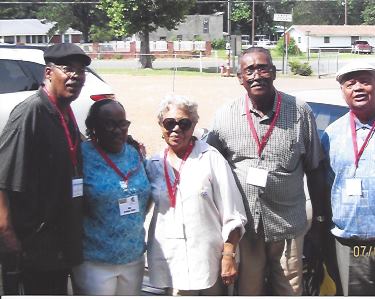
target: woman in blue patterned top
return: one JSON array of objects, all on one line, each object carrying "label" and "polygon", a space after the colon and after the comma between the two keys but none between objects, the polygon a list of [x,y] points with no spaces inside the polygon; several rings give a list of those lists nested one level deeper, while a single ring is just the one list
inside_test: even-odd
[{"label": "woman in blue patterned top", "polygon": [[96,102],[91,107],[86,121],[87,131],[90,140],[82,144],[84,183],[84,194],[87,205],[87,213],[84,219],[84,262],[80,265],[73,269],[73,286],[76,295],[140,295],[144,267],[145,233],[143,225],[150,193],[150,185],[144,169],[143,158],[138,145],[128,134],[128,130],[130,123],[126,118],[125,110],[119,102],[109,99]]}]

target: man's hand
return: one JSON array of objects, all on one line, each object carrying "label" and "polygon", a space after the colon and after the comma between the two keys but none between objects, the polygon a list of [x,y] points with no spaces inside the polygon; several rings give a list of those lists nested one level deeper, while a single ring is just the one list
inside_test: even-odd
[{"label": "man's hand", "polygon": [[6,191],[0,190],[0,252],[17,252],[21,250],[20,242],[18,240],[12,227],[9,213],[7,196]]}]

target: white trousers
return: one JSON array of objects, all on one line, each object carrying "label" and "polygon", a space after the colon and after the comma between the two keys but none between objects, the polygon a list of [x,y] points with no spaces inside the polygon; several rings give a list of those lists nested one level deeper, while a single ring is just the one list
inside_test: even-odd
[{"label": "white trousers", "polygon": [[109,296],[120,295],[140,295],[142,285],[144,270],[144,255],[142,258],[134,262],[127,264],[120,264],[120,265],[97,262],[89,261],[85,261],[81,264],[73,268],[72,274],[74,295],[105,295]]}]

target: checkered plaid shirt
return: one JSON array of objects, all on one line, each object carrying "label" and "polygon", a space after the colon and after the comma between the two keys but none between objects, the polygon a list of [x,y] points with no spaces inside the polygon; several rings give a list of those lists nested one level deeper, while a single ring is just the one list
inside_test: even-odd
[{"label": "checkered plaid shirt", "polygon": [[[282,97],[280,114],[272,133],[260,157],[257,155],[258,146],[251,133],[245,110],[245,96],[224,107],[218,111],[215,117],[212,130],[209,135],[208,142],[220,151],[230,164],[243,197],[248,219],[247,230],[250,236],[254,236],[258,229],[260,220],[263,222],[265,241],[276,241],[294,238],[303,232],[306,228],[307,222],[305,204],[304,181],[304,173],[317,168],[323,157],[323,153],[321,147],[314,117],[310,107],[306,103],[300,102],[293,97],[284,93],[280,93]],[[276,109],[276,97],[273,108],[266,116],[262,117],[252,108],[251,101],[249,104],[251,115],[259,140],[263,138],[269,128]],[[263,168],[269,171],[265,188],[246,183],[249,167]]]}]

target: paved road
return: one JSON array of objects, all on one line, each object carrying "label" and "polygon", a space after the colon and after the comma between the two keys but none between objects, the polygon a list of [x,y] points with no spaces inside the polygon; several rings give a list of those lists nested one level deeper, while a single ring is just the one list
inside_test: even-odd
[{"label": "paved road", "polygon": [[[226,65],[227,61],[228,60],[216,58],[209,58],[203,57],[202,59],[198,58],[187,59],[175,58],[162,58],[156,59],[153,63],[153,68],[158,69],[193,69],[198,70],[202,67],[203,70],[213,72],[219,72],[220,65]],[[337,59],[337,54],[322,54],[321,58],[318,63],[318,59],[311,59],[309,62],[314,73],[322,75],[333,74],[337,72],[338,68],[349,62],[359,60],[364,60],[375,65],[375,55],[360,55],[353,59]],[[99,70],[104,68],[109,69],[137,69],[141,67],[138,59],[122,59],[120,60],[93,60],[92,65],[94,69]],[[282,59],[275,59],[274,63],[278,70],[282,70]],[[289,61],[294,59],[293,57],[289,57]],[[237,66],[237,61],[234,62]]]}]

